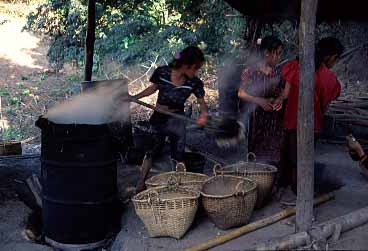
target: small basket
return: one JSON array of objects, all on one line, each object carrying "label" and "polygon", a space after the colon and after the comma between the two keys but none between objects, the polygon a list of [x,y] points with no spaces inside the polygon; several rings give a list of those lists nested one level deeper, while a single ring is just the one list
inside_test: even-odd
[{"label": "small basket", "polygon": [[[215,175],[232,175],[245,177],[254,181],[257,183],[258,197],[256,205],[256,208],[260,208],[264,206],[267,198],[271,193],[277,171],[276,167],[271,165],[259,163],[256,162],[256,157],[254,153],[248,153],[246,162],[243,161],[238,163],[226,166],[215,165],[213,170]],[[248,160],[250,156],[254,157],[252,163]]]},{"label": "small basket", "polygon": [[167,184],[170,177],[175,177],[178,182],[179,186],[200,191],[202,188],[204,182],[209,178],[207,175],[198,173],[186,172],[186,169],[184,164],[179,162],[176,166],[176,171],[168,172],[160,174],[159,174],[148,179],[145,183],[147,188],[151,188],[159,186],[163,186]]},{"label": "small basket", "polygon": [[257,186],[255,182],[245,178],[236,176],[226,175],[222,175],[213,177],[206,181],[201,192],[202,196],[202,204],[207,214],[217,227],[224,230],[233,227],[239,226],[248,223],[254,209],[257,198]]},{"label": "small basket", "polygon": [[175,185],[174,187],[170,185],[168,186],[162,186],[149,189],[142,192],[134,196],[132,200],[134,204],[136,213],[143,222],[148,232],[150,237],[172,237],[178,239],[184,236],[184,235],[190,227],[192,223],[198,208],[198,200],[201,194],[197,191],[185,188]]}]

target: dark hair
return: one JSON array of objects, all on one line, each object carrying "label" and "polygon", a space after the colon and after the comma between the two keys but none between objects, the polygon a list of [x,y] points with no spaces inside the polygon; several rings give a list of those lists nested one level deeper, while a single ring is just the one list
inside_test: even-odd
[{"label": "dark hair", "polygon": [[198,47],[194,46],[189,46],[180,52],[176,53],[173,60],[169,64],[170,67],[175,69],[179,68],[184,65],[190,65],[199,64],[205,61],[204,55],[202,51]]},{"label": "dark hair", "polygon": [[316,70],[320,68],[321,64],[325,62],[326,58],[326,57],[336,55],[339,57],[343,52],[344,51],[344,47],[338,39],[334,37],[327,37],[323,38],[317,43],[315,53],[315,64]]},{"label": "dark hair", "polygon": [[283,47],[283,44],[281,40],[274,36],[265,36],[261,41],[260,47],[260,51],[263,52],[267,50],[267,51],[272,52],[278,49],[280,46]]}]

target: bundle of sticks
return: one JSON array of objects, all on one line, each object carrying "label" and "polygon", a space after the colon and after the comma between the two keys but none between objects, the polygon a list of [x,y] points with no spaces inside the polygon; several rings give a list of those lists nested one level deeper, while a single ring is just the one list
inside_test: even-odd
[{"label": "bundle of sticks", "polygon": [[353,124],[357,124],[364,125],[368,126],[368,95],[363,96],[348,96],[342,97],[335,101],[331,103],[327,112],[326,115],[329,116],[336,121],[348,123]]}]

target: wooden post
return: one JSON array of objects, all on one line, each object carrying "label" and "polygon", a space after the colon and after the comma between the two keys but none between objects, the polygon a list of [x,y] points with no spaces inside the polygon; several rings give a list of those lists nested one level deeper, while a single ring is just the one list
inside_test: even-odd
[{"label": "wooden post", "polygon": [[92,76],[93,60],[94,49],[95,37],[95,28],[96,24],[95,17],[95,13],[96,1],[94,0],[88,0],[88,15],[87,28],[85,46],[85,67],[84,80],[87,81],[91,81]]},{"label": "wooden post", "polygon": [[297,149],[297,161],[298,165],[297,174],[297,194],[296,232],[307,231],[312,226],[313,208],[314,180],[314,90],[314,80],[315,66],[314,62],[315,44],[315,36],[316,16],[318,0],[302,0],[299,33],[299,46],[300,68],[300,80],[298,106]]}]

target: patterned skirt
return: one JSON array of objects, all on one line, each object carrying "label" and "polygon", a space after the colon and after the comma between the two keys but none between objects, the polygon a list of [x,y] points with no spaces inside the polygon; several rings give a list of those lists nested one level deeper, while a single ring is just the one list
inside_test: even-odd
[{"label": "patterned skirt", "polygon": [[261,109],[262,108],[257,108],[252,114],[250,120],[249,143],[249,151],[255,153],[257,157],[257,160],[270,161],[275,162],[279,162],[280,158],[281,150],[281,145],[283,137],[283,119],[284,111],[274,112],[267,112]]}]

